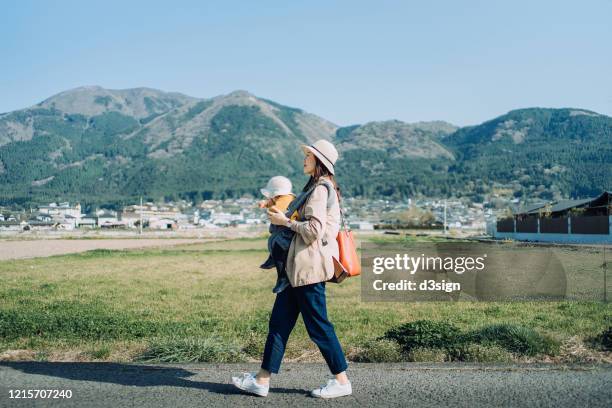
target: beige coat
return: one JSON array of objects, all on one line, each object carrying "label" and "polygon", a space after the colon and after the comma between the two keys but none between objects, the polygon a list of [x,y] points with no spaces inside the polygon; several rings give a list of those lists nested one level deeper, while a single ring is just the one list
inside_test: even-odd
[{"label": "beige coat", "polygon": [[[328,189],[323,185],[317,185],[313,192],[302,207],[298,211],[301,219],[306,221],[293,221],[290,228],[296,232],[289,248],[286,268],[288,279],[293,287],[301,286],[326,281],[332,278],[334,274],[334,265],[333,256],[336,260],[340,257],[336,238],[340,228],[340,209],[337,194],[328,210],[327,205]],[[326,179],[333,187],[333,183],[326,176],[320,179]],[[319,180],[318,184],[322,184],[324,180]]]}]

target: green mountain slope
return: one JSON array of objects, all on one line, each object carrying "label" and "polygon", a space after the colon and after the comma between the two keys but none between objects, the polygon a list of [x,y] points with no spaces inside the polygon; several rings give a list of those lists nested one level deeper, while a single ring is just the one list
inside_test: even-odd
[{"label": "green mountain slope", "polygon": [[446,170],[455,160],[453,153],[438,141],[439,138],[456,130],[457,128],[445,122],[424,122],[409,124],[394,120],[382,122],[373,122],[360,126],[352,126],[338,129],[335,138],[342,159],[338,164],[338,175],[344,189],[349,195],[386,196],[393,198],[411,197],[417,194],[432,196],[445,195],[449,189]]},{"label": "green mountain slope", "polygon": [[98,87],[83,87],[58,94],[32,107],[0,115],[0,205],[28,206],[55,200],[68,200],[91,204],[121,204],[135,201],[141,194],[149,199],[182,198],[195,199],[237,197],[245,193],[258,194],[258,190],[271,176],[281,174],[291,178],[297,191],[305,182],[300,145],[322,138],[335,142],[340,154],[337,174],[344,195],[394,198],[429,196],[469,196],[479,201],[503,190],[505,195],[549,198],[590,196],[612,187],[612,118],[582,109],[525,109],[514,111],[476,126],[458,128],[445,122],[422,122],[409,124],[398,121],[374,122],[340,128],[320,117],[239,91],[209,99],[202,99],[145,88],[110,90]]},{"label": "green mountain slope", "polygon": [[142,92],[106,90],[98,87],[88,87],[62,93],[31,108],[0,115],[0,204],[15,203],[25,205],[57,199],[76,200],[93,203],[121,203],[136,199],[140,195],[155,198],[166,196],[201,198],[237,196],[246,192],[255,192],[270,176],[278,174],[299,177],[297,166],[303,160],[299,144],[309,143],[319,138],[331,138],[336,129],[335,125],[314,115],[257,98],[243,90],[206,100],[149,90]]},{"label": "green mountain slope", "polygon": [[441,140],[457,157],[456,163],[448,169],[452,172],[463,175],[464,180],[470,179],[488,187],[494,182],[510,184],[516,196],[527,195],[549,199],[559,195],[575,197],[593,196],[612,186],[612,118],[582,109],[554,109],[532,108],[513,111],[477,126],[463,128]]},{"label": "green mountain slope", "polygon": [[590,197],[612,187],[612,118],[582,109],[553,109],[531,108],[513,111],[479,125],[457,129],[444,122],[408,124],[396,121],[380,122],[337,129],[336,138],[343,153],[339,174],[344,175],[343,183],[350,194],[354,194],[400,198],[422,194],[428,196],[468,196],[480,202],[492,195],[501,194],[511,198],[525,196],[544,199],[557,199],[563,197]]}]

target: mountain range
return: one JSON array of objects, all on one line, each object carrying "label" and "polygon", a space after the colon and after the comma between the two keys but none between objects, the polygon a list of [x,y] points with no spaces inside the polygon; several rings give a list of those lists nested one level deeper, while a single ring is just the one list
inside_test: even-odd
[{"label": "mountain range", "polygon": [[479,202],[497,195],[547,199],[590,196],[612,186],[612,117],[579,108],[556,109],[534,108],[515,110],[476,126],[458,127],[443,121],[409,123],[393,120],[341,127],[315,115],[240,91],[207,99],[145,88],[113,90],[90,86],[62,92],[26,109],[0,114],[0,205],[26,206],[55,201],[79,201],[83,204],[116,206],[134,202],[141,195],[147,199],[191,199],[226,198],[258,193],[269,177],[280,174],[291,178],[296,192],[308,180],[302,173],[302,154],[299,146],[322,138],[334,142],[340,154],[337,166],[338,181],[343,195],[395,199],[418,196],[455,197],[467,196]]}]

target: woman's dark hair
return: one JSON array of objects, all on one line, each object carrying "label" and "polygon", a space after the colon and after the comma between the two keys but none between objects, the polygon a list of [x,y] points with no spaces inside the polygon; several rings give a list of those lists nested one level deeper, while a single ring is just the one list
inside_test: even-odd
[{"label": "woman's dark hair", "polygon": [[308,190],[317,183],[321,176],[325,176],[329,177],[338,195],[339,202],[341,197],[340,188],[337,183],[333,174],[331,174],[327,168],[317,157],[313,155],[315,159],[315,169],[313,175],[309,179],[302,191],[304,192]]}]

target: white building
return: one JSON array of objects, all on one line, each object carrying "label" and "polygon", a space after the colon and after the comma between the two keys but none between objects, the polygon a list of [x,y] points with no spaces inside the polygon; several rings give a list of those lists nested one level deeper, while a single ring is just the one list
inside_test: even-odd
[{"label": "white building", "polygon": [[206,228],[217,229],[221,227],[212,223],[208,220],[204,219],[200,219],[199,221],[199,225],[202,227]]},{"label": "white building", "polygon": [[55,219],[65,219],[65,217],[69,215],[75,219],[76,224],[77,226],[81,217],[81,207],[79,202],[75,206],[71,206],[69,202],[63,202],[59,204],[54,202],[48,205],[40,206],[38,209],[39,213],[47,214]]},{"label": "white building", "polygon": [[189,223],[196,224],[198,224],[200,219],[200,210],[196,208],[190,208],[188,209],[187,209],[182,213],[178,215],[180,220],[181,219],[182,219]]},{"label": "white building", "polygon": [[168,206],[157,206],[149,202],[142,205],[135,205],[125,206],[122,211],[121,219],[127,222],[130,227],[137,225],[142,216],[143,224],[150,223],[155,220],[169,219],[171,220],[178,221],[181,216],[181,214],[176,208]]},{"label": "white building", "polygon": [[149,222],[149,228],[154,229],[164,230],[167,229],[175,229],[179,228],[177,222],[173,219],[165,218],[161,218],[163,219],[151,219]]},{"label": "white building", "polygon": [[80,218],[75,217],[69,214],[64,215],[64,219],[59,221],[60,227],[61,228],[71,230],[75,229],[78,225],[78,222]]},{"label": "white building", "polygon": [[97,217],[93,215],[90,215],[82,214],[81,218],[79,222],[79,227],[92,227],[92,228],[97,226]]},{"label": "white building", "polygon": [[231,214],[231,213],[211,211],[210,222],[217,225],[228,225],[232,223],[232,222],[243,221],[244,219],[242,214]]},{"label": "white building", "polygon": [[21,231],[25,229],[23,228],[28,226],[28,224],[24,221],[10,221],[6,220],[8,221],[0,221],[0,231]]},{"label": "white building", "polygon": [[116,213],[104,210],[99,210],[96,212],[97,218],[97,222],[98,226],[102,227],[105,224],[114,224],[118,222],[119,221],[117,216]]},{"label": "white building", "polygon": [[354,221],[356,222],[351,222],[349,225],[351,229],[368,230],[374,230],[374,224],[368,221]]}]

